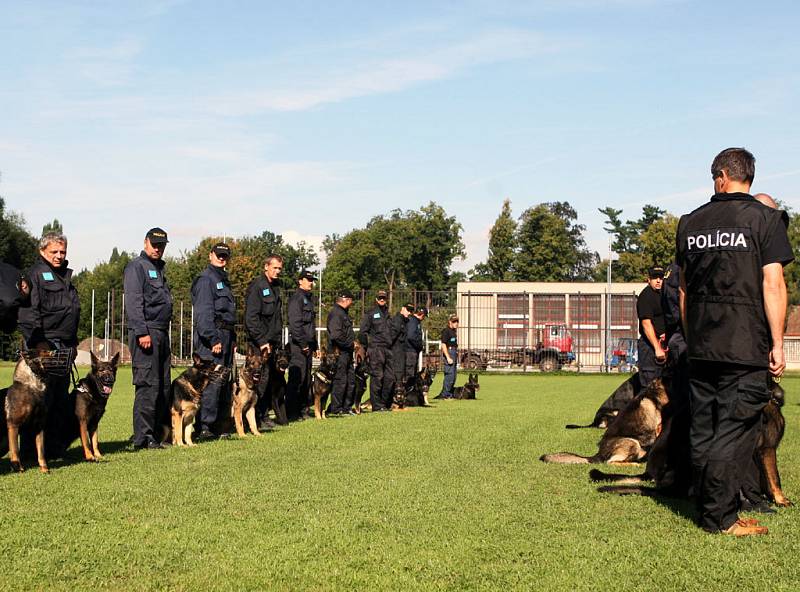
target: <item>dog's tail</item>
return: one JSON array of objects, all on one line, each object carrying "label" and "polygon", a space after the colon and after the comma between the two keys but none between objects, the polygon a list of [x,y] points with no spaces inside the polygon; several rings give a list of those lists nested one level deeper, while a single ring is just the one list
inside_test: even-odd
[{"label": "dog's tail", "polygon": [[601,486],[597,488],[597,491],[601,493],[607,493],[619,495],[637,495],[649,497],[655,497],[659,492],[653,487],[640,486],[618,485],[612,485],[610,486]]},{"label": "dog's tail", "polygon": [[594,482],[608,481],[616,483],[619,485],[637,485],[651,480],[646,472],[637,475],[633,475],[616,473],[607,473],[597,469],[592,469],[589,474],[590,480]]},{"label": "dog's tail", "polygon": [[540,457],[540,461],[547,463],[570,464],[587,464],[593,462],[594,457],[585,457],[569,452],[558,452],[560,453],[545,454]]},{"label": "dog's tail", "polygon": [[565,425],[566,430],[567,429],[576,429],[591,428],[598,427],[594,423],[590,424],[584,425],[573,424],[569,424]]}]

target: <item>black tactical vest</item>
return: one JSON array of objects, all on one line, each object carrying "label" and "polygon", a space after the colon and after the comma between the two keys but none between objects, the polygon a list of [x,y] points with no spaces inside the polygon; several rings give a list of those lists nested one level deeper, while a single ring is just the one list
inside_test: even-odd
[{"label": "black tactical vest", "polygon": [[781,219],[783,212],[766,207],[746,193],[716,194],[711,201],[680,219],[677,234],[677,261],[684,270],[687,296],[686,307],[689,355],[693,359],[715,361],[762,367],[768,367],[771,340],[762,296],[762,249],[772,232],[786,232]]}]

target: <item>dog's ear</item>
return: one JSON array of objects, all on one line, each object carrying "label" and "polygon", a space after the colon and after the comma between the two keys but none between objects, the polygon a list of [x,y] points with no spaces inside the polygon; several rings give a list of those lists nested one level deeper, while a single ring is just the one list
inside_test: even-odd
[{"label": "dog's ear", "polygon": [[199,366],[202,362],[202,360],[198,354],[193,352],[192,356],[193,362],[195,366]]},{"label": "dog's ear", "polygon": [[90,352],[90,354],[91,366],[93,370],[96,369],[99,363],[99,359],[97,357],[94,353],[95,352]]},{"label": "dog's ear", "polygon": [[118,352],[112,357],[111,362],[112,366],[116,368],[119,362],[120,356],[120,352]]}]

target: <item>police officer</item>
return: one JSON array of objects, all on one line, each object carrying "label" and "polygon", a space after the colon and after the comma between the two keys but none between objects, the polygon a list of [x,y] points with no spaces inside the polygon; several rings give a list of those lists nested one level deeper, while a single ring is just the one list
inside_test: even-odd
[{"label": "police officer", "polygon": [[787,299],[782,267],[794,259],[786,230],[787,216],[756,201],[749,193],[755,172],[755,158],[742,147],[723,150],[714,160],[711,169],[715,192],[710,202],[681,218],[676,238],[677,261],[681,267],[681,308],[690,363],[691,410],[690,446],[700,526],[706,530],[740,536],[767,533],[767,528],[738,519],[738,496],[741,484],[739,459],[753,455],[762,410],[770,398],[767,382],[768,374],[780,378],[785,367],[783,335]]},{"label": "police officer", "polygon": [[127,320],[129,329],[128,336],[132,360],[133,382],[135,386],[135,396],[133,410],[134,447],[138,449],[162,449],[160,429],[171,424],[169,409],[171,354],[168,330],[172,314],[172,297],[164,272],[163,256],[168,242],[167,234],[163,229],[156,227],[149,230],[145,237],[143,251],[126,265],[124,272],[124,290]]},{"label": "police officer", "polygon": [[440,345],[440,350],[443,357],[444,375],[442,391],[436,398],[447,399],[453,399],[454,395],[453,389],[456,381],[457,367],[458,358],[457,353],[458,344],[457,337],[457,332],[459,321],[458,315],[452,314],[448,320],[448,326],[442,331]]},{"label": "police officer", "polygon": [[[78,293],[71,280],[73,271],[67,267],[67,239],[63,234],[51,232],[44,235],[39,242],[39,258],[29,270],[30,286],[30,305],[19,310],[19,326],[27,348],[54,350],[71,350],[74,355],[77,345],[77,332],[80,315],[80,303]],[[53,458],[62,457],[69,443],[68,422],[74,418],[74,412],[67,403],[67,397],[70,387],[70,377],[68,369],[64,375],[48,376],[46,396],[48,411],[45,433],[46,457]],[[22,448],[27,453],[30,441],[26,433]]]},{"label": "police officer", "polygon": [[[234,297],[225,267],[230,259],[231,249],[227,244],[220,242],[213,246],[209,254],[209,265],[194,281],[191,292],[193,309],[194,329],[193,339],[194,351],[201,359],[214,362],[230,369],[233,363],[234,348],[236,341],[235,331],[236,309]],[[221,397],[230,382],[213,381],[204,389],[201,400],[200,419],[201,428],[197,439],[210,439],[216,437],[211,428],[216,421]]]},{"label": "police officer", "polygon": [[419,363],[419,355],[423,350],[424,347],[422,329],[421,324],[427,315],[428,311],[426,307],[422,306],[416,308],[413,314],[410,316],[406,325],[406,338],[404,355],[405,361],[405,373],[406,379],[413,377],[416,373]]},{"label": "police officer", "polygon": [[407,325],[411,316],[415,309],[413,304],[407,303],[402,306],[399,312],[392,317],[392,334],[393,338],[392,347],[392,358],[395,386],[404,386],[409,375],[406,373],[406,362],[405,358],[407,334]]},{"label": "police officer", "polygon": [[290,364],[288,372],[286,395],[287,411],[291,419],[304,419],[307,413],[311,375],[312,358],[318,347],[316,332],[315,311],[311,292],[316,278],[310,270],[302,270],[298,277],[298,287],[289,299],[288,308],[288,318],[290,337]]},{"label": "police officer", "polygon": [[638,359],[639,377],[642,385],[646,386],[654,379],[661,376],[663,365],[666,360],[665,343],[665,325],[660,292],[664,275],[663,267],[654,266],[648,270],[648,285],[642,290],[637,299],[637,314],[639,321]]},{"label": "police officer", "polygon": [[[262,274],[253,280],[247,288],[245,310],[245,325],[250,341],[262,352],[272,353],[273,350],[281,345],[283,329],[282,304],[280,279],[284,263],[283,258],[277,254],[269,254],[265,260]],[[274,428],[275,424],[267,417],[271,402],[267,390],[268,386],[269,366],[275,363],[271,356],[270,361],[262,368],[260,381],[258,385],[259,398],[256,409],[257,417],[260,423],[259,428],[264,431]]]},{"label": "police officer", "polygon": [[387,411],[391,409],[394,385],[394,370],[392,360],[392,332],[391,321],[386,304],[387,294],[385,290],[378,290],[376,297],[376,304],[365,313],[360,325],[359,341],[367,348],[368,368],[370,379],[370,394],[373,411]]},{"label": "police officer", "polygon": [[0,331],[11,333],[17,328],[18,314],[20,307],[28,305],[30,296],[30,282],[18,269],[4,262],[0,262]]},{"label": "police officer", "polygon": [[352,320],[349,315],[349,309],[353,301],[353,293],[343,289],[337,296],[327,319],[327,329],[330,348],[335,348],[339,351],[332,385],[331,402],[326,415],[345,415],[356,414],[352,411],[353,401],[354,377],[353,356],[355,337]]}]

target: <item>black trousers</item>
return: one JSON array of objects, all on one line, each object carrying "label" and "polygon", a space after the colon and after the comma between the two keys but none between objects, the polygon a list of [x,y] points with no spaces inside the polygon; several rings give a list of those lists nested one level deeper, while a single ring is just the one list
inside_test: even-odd
[{"label": "black trousers", "polygon": [[[210,429],[217,420],[221,400],[229,402],[230,379],[222,381],[216,381],[209,383],[202,393],[200,415],[201,429]],[[233,347],[235,343],[235,335],[233,331],[223,329],[219,329],[222,346],[222,352],[218,355],[212,355],[213,361],[226,367],[231,371],[233,362]]]},{"label": "black trousers", "polygon": [[335,413],[347,412],[352,408],[353,404],[354,375],[353,358],[353,352],[341,351],[337,359],[334,377],[332,383],[331,400],[329,411]]},{"label": "black trousers", "polygon": [[298,345],[291,343],[290,348],[290,364],[288,370],[288,375],[286,391],[286,407],[289,418],[294,419],[300,417],[309,404],[312,361],[312,351],[306,355]]},{"label": "black trousers", "polygon": [[372,347],[368,349],[368,370],[370,378],[370,394],[373,411],[377,411],[391,408],[394,386],[394,373],[392,352],[390,348],[386,347]]},{"label": "black trousers", "polygon": [[742,485],[742,459],[752,458],[758,434],[762,410],[769,400],[766,369],[725,363],[693,360],[690,364],[691,410],[690,443],[693,478],[699,513],[698,522],[701,527],[711,532],[728,529],[737,519],[739,506],[738,495]]},{"label": "black trousers", "polygon": [[167,330],[151,329],[150,334],[152,345],[148,351],[139,346],[137,337],[129,331],[129,345],[132,357],[133,383],[135,387],[135,395],[133,409],[134,446],[144,446],[150,441],[159,441],[162,435],[159,431],[161,426],[169,426],[171,423],[169,406],[171,401],[170,389],[171,385],[171,351]]},{"label": "black trousers", "polygon": [[638,360],[638,370],[640,379],[642,386],[646,386],[655,379],[662,376],[663,366],[657,363],[654,349],[646,338],[640,337],[637,344]]}]

